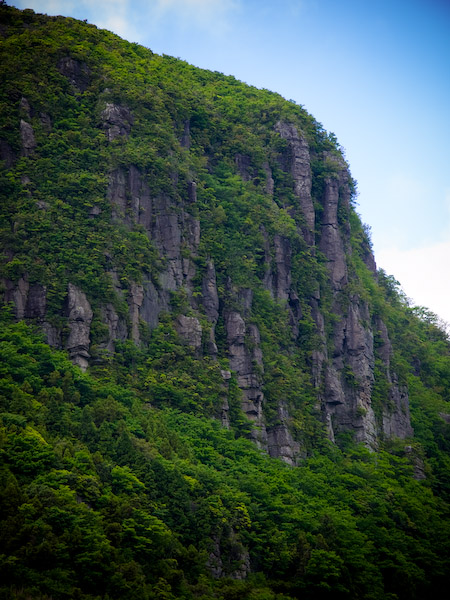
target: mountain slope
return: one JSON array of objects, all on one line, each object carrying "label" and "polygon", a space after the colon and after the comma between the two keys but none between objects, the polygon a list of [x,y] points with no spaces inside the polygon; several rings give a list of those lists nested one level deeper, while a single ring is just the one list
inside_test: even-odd
[{"label": "mountain slope", "polygon": [[[336,141],[302,108],[274,94],[150,51],[78,21],[1,7],[2,64],[2,201],[3,297],[18,324],[4,316],[2,407],[5,472],[4,594],[61,597],[199,598],[268,597],[418,598],[441,589],[448,559],[449,424],[450,345],[431,314],[408,307],[392,278],[377,272],[368,237],[354,209],[355,184]],[[52,350],[25,326],[23,320],[39,329]]]}]

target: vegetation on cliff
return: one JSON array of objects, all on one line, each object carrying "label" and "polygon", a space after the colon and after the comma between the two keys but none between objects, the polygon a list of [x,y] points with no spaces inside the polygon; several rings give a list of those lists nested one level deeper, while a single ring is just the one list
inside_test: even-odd
[{"label": "vegetation on cliff", "polygon": [[433,314],[408,305],[395,280],[375,268],[367,233],[354,210],[355,186],[336,140],[301,107],[267,90],[258,90],[223,75],[200,70],[74,20],[19,11],[0,5],[1,62],[0,226],[3,309],[0,333],[0,451],[1,455],[0,598],[158,599],[281,600],[330,598],[411,600],[444,593],[450,566],[450,343]]}]

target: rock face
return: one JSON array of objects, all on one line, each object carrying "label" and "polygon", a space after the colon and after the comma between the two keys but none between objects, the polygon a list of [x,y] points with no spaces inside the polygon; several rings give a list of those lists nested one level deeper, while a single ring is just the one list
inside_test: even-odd
[{"label": "rock face", "polygon": [[[3,299],[14,304],[16,318],[38,322],[52,345],[66,348],[73,362],[85,370],[91,362],[116,351],[116,342],[128,340],[142,346],[163,318],[170,319],[179,343],[199,360],[205,357],[220,364],[224,377],[222,402],[215,415],[228,428],[237,409],[227,396],[237,380],[243,412],[253,427],[251,436],[262,450],[293,465],[305,451],[296,435],[298,421],[293,419],[303,399],[300,391],[278,392],[271,383],[275,362],[264,355],[270,337],[260,310],[265,301],[280,318],[279,350],[289,363],[292,356],[302,355],[300,382],[310,375],[316,409],[321,415],[330,439],[338,441],[340,433],[352,432],[356,440],[376,449],[380,439],[411,437],[408,392],[392,368],[392,348],[387,327],[375,313],[360,285],[352,255],[356,250],[376,281],[376,265],[367,239],[356,245],[350,222],[352,182],[347,166],[337,146],[302,111],[276,110],[271,106],[252,117],[255,131],[248,129],[244,118],[232,132],[219,129],[216,101],[222,101],[220,93],[202,107],[170,101],[174,93],[155,83],[147,89],[142,111],[136,98],[116,89],[87,64],[66,55],[54,62],[53,77],[72,104],[92,98],[92,113],[85,113],[103,150],[98,162],[96,197],[84,198],[85,190],[64,208],[74,213],[83,205],[83,229],[96,240],[97,232],[113,231],[133,241],[144,238],[152,257],[136,261],[141,271],[137,274],[114,244],[92,242],[97,262],[103,260],[110,297],[76,283],[87,280],[78,273],[67,273],[63,286],[68,285],[64,308],[55,316],[54,299],[63,295],[49,279],[39,282],[34,274],[47,267],[46,256],[35,256],[27,264],[15,246],[5,250],[12,278],[3,280]],[[1,168],[14,170],[18,163],[26,165],[12,177],[41,219],[56,223],[59,204],[41,192],[31,166],[40,157],[40,150],[59,137],[57,112],[17,93],[14,136],[8,129],[0,143]],[[385,384],[386,397],[374,404],[379,376]],[[135,141],[151,146],[153,152],[139,154]],[[6,225],[14,233],[24,215]],[[31,227],[20,232],[24,241],[35,230]],[[81,180],[75,166],[70,182]],[[247,231],[254,237],[247,248]],[[250,140],[259,140],[258,148]]]},{"label": "rock face", "polygon": [[69,56],[64,56],[58,63],[58,70],[63,76],[67,78],[73,88],[77,92],[84,92],[90,84],[90,73],[89,69],[85,63],[76,60]]},{"label": "rock face", "polygon": [[20,125],[20,133],[22,144],[22,156],[30,156],[33,152],[36,147],[36,142],[33,127],[28,123],[21,118]]},{"label": "rock face", "polygon": [[267,430],[267,443],[270,456],[280,458],[285,462],[292,465],[296,463],[297,459],[300,454],[301,448],[300,443],[294,440],[288,428],[289,420],[289,414],[285,402],[281,401],[278,406],[278,414],[279,424],[271,426]]},{"label": "rock face", "polygon": [[111,103],[107,103],[101,115],[102,119],[103,127],[106,133],[107,138],[110,142],[119,136],[129,136],[133,122],[133,117],[130,111],[127,107],[118,105]]},{"label": "rock face", "polygon": [[292,175],[294,186],[294,192],[299,204],[300,209],[304,220],[303,231],[305,239],[309,245],[314,243],[315,211],[311,196],[312,177],[309,147],[304,137],[300,135],[298,129],[294,124],[282,121],[279,121],[276,125],[275,129],[283,139],[287,140],[288,148],[287,152],[280,157],[280,163],[283,168]]},{"label": "rock face", "polygon": [[345,189],[345,193],[344,197],[340,196],[340,188],[342,191],[342,180],[329,178],[325,180],[325,188],[323,204],[323,214],[321,226],[321,235],[319,249],[326,255],[328,262],[328,267],[332,284],[334,291],[340,290],[348,281],[348,275],[344,245],[344,241],[339,230],[338,217],[338,209],[341,204],[348,205],[350,195],[348,189]]},{"label": "rock face", "polygon": [[90,339],[90,327],[93,316],[93,312],[85,294],[75,286],[69,283],[68,290],[67,306],[68,324],[70,333],[66,343],[66,348],[72,361],[83,370],[86,370],[88,366]]},{"label": "rock face", "polygon": [[267,434],[264,421],[263,406],[264,395],[262,389],[262,376],[263,370],[262,353],[260,347],[260,334],[256,325],[246,323],[240,313],[236,311],[230,311],[225,313],[225,325],[227,337],[230,366],[232,370],[236,372],[238,384],[242,391],[243,396],[242,403],[242,410],[255,426],[253,437],[262,447],[267,447]]}]

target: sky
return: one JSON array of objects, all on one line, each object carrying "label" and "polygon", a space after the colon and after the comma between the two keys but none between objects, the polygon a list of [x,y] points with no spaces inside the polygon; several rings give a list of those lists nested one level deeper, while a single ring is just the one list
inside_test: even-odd
[{"label": "sky", "polygon": [[72,0],[7,0],[8,4],[52,15],[71,16],[110,30],[130,41],[143,44],[154,52],[178,57],[196,66],[224,73],[254,86],[274,91],[304,107],[329,131],[334,133],[344,150],[359,192],[357,209],[363,221],[370,226],[377,265],[396,278],[413,304],[427,307],[446,322],[450,322],[450,0]]}]

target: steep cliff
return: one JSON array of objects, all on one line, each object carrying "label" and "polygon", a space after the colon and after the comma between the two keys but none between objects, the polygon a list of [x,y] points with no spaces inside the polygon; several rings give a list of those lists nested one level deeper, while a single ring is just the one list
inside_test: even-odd
[{"label": "steep cliff", "polygon": [[[5,217],[5,249],[7,260],[3,268],[4,302],[14,302],[16,318],[38,321],[51,345],[67,349],[74,363],[84,370],[114,353],[117,341],[131,340],[140,346],[163,317],[171,319],[180,339],[199,357],[211,358],[235,375],[241,394],[241,409],[253,425],[252,437],[268,452],[293,464],[307,449],[300,431],[295,435],[290,414],[318,410],[331,440],[345,431],[375,450],[381,438],[413,436],[408,414],[408,393],[390,364],[391,346],[388,329],[365,292],[360,279],[370,273],[376,286],[376,269],[369,242],[354,211],[354,183],[338,145],[301,107],[288,103],[275,94],[246,87],[230,77],[204,72],[167,57],[162,58],[91,28],[82,45],[74,45],[79,25],[72,20],[32,18],[29,12],[23,22],[6,20],[3,46],[38,44],[43,35],[60,36],[59,45],[40,53],[35,50],[20,65],[5,64],[7,112],[1,149],[10,200]],[[382,360],[389,393],[374,410],[375,359]],[[282,361],[295,365],[302,377],[283,386],[270,385]],[[259,326],[267,309],[277,314],[274,331]],[[109,47],[118,48],[114,72]],[[374,335],[380,333],[384,346],[374,348]],[[24,75],[29,68],[34,74],[30,81]]]},{"label": "steep cliff", "polygon": [[1,78],[0,189],[1,194],[0,427],[0,598],[199,600],[327,598],[418,600],[445,595],[450,564],[450,343],[434,314],[409,306],[394,278],[377,269],[366,230],[355,211],[355,185],[338,142],[300,106],[266,90],[257,90],[224,75],[201,70],[75,20],[17,11],[0,3]]}]

